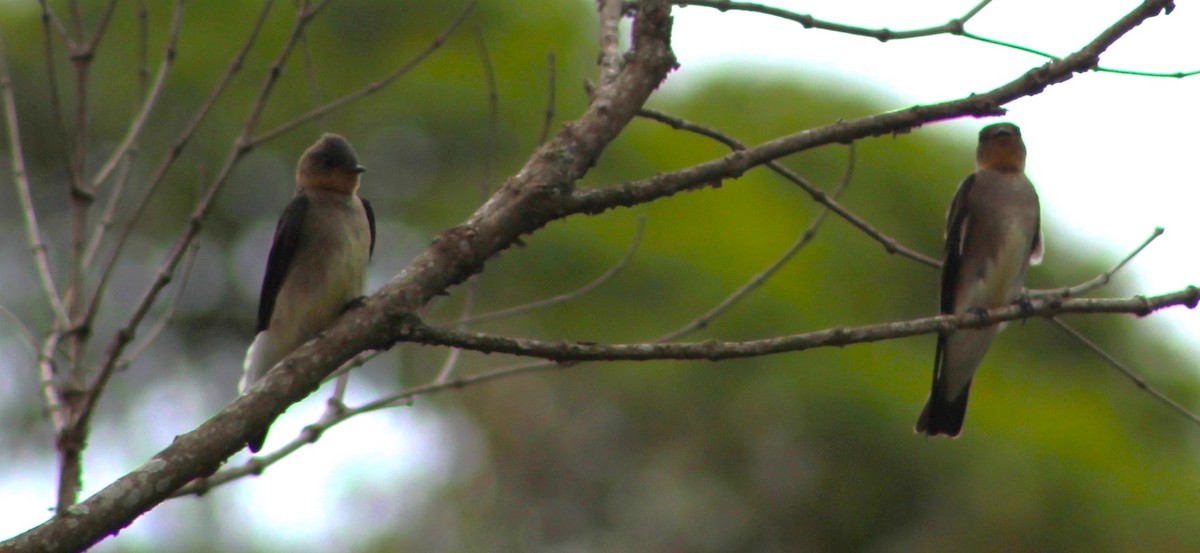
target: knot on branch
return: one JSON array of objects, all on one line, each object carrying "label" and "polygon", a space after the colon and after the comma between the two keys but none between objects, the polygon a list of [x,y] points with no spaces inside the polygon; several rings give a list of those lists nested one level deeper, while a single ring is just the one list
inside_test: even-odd
[{"label": "knot on branch", "polygon": [[311,444],[317,442],[323,434],[324,428],[316,424],[306,426],[302,431],[301,435],[305,442]]},{"label": "knot on branch", "polygon": [[1154,311],[1153,305],[1147,297],[1143,295],[1134,296],[1141,304],[1140,308],[1133,312],[1137,317],[1146,317]]}]

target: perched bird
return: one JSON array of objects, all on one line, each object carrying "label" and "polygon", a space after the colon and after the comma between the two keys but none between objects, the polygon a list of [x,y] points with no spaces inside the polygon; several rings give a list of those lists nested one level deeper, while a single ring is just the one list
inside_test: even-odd
[{"label": "perched bird", "polygon": [[[959,314],[1004,306],[1014,302],[1020,296],[1028,266],[1041,262],[1043,245],[1040,229],[1040,208],[1037,193],[1024,173],[1026,150],[1018,127],[1010,123],[988,125],[980,131],[976,159],[977,170],[961,183],[950,206],[946,230],[945,256],[942,268],[940,309],[942,314]],[[940,333],[937,342],[932,391],[914,430],[930,436],[943,435],[953,437],[959,435],[964,420],[971,380],[999,329],[996,325],[977,329],[961,329]]]},{"label": "perched bird", "polygon": [[[316,143],[305,151],[298,164],[296,193],[277,223],[261,290],[255,339],[247,352],[244,364],[245,373],[239,384],[239,392],[244,393],[279,361],[325,328],[341,314],[349,303],[363,295],[365,284],[366,268],[375,244],[375,222],[371,204],[357,195],[361,173],[365,172],[350,144],[338,134],[324,134]],[[247,443],[250,451],[257,453],[266,437],[266,431]]]}]

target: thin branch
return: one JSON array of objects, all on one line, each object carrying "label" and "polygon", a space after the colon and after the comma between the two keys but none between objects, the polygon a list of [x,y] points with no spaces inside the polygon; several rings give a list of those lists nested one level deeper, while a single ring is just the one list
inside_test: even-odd
[{"label": "thin branch", "polygon": [[123,159],[116,179],[110,191],[101,215],[100,221],[93,230],[84,254],[84,265],[91,265],[95,258],[106,234],[113,225],[116,218],[116,211],[132,172],[138,151],[136,147],[129,150]]},{"label": "thin branch", "polygon": [[52,34],[48,33],[52,29],[57,32],[59,36],[67,45],[69,50],[74,47],[70,33],[66,28],[61,19],[56,16],[50,8],[47,0],[39,0],[39,4],[42,12],[42,20],[46,33],[47,38],[52,38]]},{"label": "thin branch", "polygon": [[[798,174],[773,160],[762,163],[769,169],[798,186],[815,201],[836,214],[882,245],[887,253],[905,257],[934,268],[940,267],[940,261],[905,246],[894,238],[876,229],[864,219],[849,210]],[[736,153],[747,150],[747,145],[717,130],[656,111],[648,109],[641,109],[638,116],[665,124],[675,129],[687,131],[710,138],[727,146]]]},{"label": "thin branch", "polygon": [[0,94],[2,98],[10,150],[13,166],[14,183],[21,208],[27,239],[34,261],[34,265],[49,307],[54,314],[57,326],[66,327],[69,323],[68,311],[55,284],[49,262],[46,246],[32,200],[28,171],[26,167],[11,76],[7,62],[7,55],[3,38],[0,36]]},{"label": "thin branch", "polygon": [[634,234],[623,256],[611,267],[593,280],[574,290],[548,298],[513,307],[467,317],[460,318],[455,324],[460,325],[469,324],[509,317],[576,299],[590,292],[610,280],[622,271],[630,262],[639,248],[645,231],[645,217],[641,216],[638,221]]},{"label": "thin branch", "polygon": [[278,449],[267,454],[254,456],[241,466],[222,470],[210,476],[199,478],[183,486],[169,497],[176,498],[191,495],[203,496],[214,488],[246,477],[259,475],[268,468],[307,445],[316,443],[327,430],[354,417],[384,409],[411,405],[415,398],[485,382],[534,372],[552,366],[562,366],[551,362],[538,361],[515,366],[498,369],[475,375],[446,380],[408,389],[399,393],[383,397],[353,408],[331,402],[317,421],[303,428],[295,438]]},{"label": "thin branch", "polygon": [[352,358],[345,362],[337,369],[328,375],[323,382],[327,382],[363,365],[377,357],[384,352],[380,350],[368,350],[359,353]]},{"label": "thin branch", "polygon": [[102,39],[105,35],[117,2],[116,0],[110,0],[102,13],[101,18],[96,27],[94,34],[86,46],[79,55],[93,56]]},{"label": "thin branch", "polygon": [[[1061,58],[1049,53],[1029,47],[1010,42],[989,38],[963,31],[960,36],[981,42],[1031,54],[1050,60],[1060,60]],[[1097,66],[1092,70],[1098,72],[1147,77],[1168,78],[1183,78],[1200,74],[1200,70],[1168,72],[1153,72],[1113,68]]]},{"label": "thin branch", "polygon": [[[796,240],[781,256],[765,269],[754,276],[710,310],[691,322],[676,330],[657,339],[656,342],[668,342],[676,340],[706,327],[714,320],[723,314],[772,277],[800,251],[814,239],[820,227],[828,216],[830,209],[826,206],[821,209],[818,214]],[[847,165],[841,180],[830,195],[831,201],[835,201],[851,182],[856,164],[856,150],[855,143],[851,143],[848,147]]]},{"label": "thin branch", "polygon": [[176,50],[180,33],[182,29],[183,0],[176,0],[166,47],[163,54],[163,58],[152,86],[139,111],[131,122],[121,142],[93,178],[91,184],[92,189],[99,188],[110,175],[120,161],[135,144],[149,117],[150,113],[156,105],[176,56]]},{"label": "thin branch", "polygon": [[38,348],[36,343],[36,339],[31,331],[15,313],[0,304],[0,314],[9,320],[13,327],[16,329],[22,340],[34,355],[36,356],[38,352]]},{"label": "thin branch", "polygon": [[[488,101],[487,134],[486,133],[483,167],[483,176],[480,181],[478,198],[481,203],[487,200],[491,189],[493,157],[496,143],[495,139],[498,120],[498,94],[493,65],[487,45],[480,28],[476,27],[474,33],[484,75]],[[466,282],[462,312],[459,320],[472,317],[478,297],[479,281],[480,277],[477,275]],[[446,381],[454,371],[460,358],[460,350],[452,347],[434,381]],[[466,327],[461,322],[456,325],[460,330]]]},{"label": "thin branch", "polygon": [[[1010,42],[989,38],[966,31],[965,25],[992,1],[985,0],[977,4],[963,16],[938,25],[909,30],[897,31],[886,28],[867,28],[822,20],[806,14],[801,14],[780,8],[747,2],[737,2],[726,0],[677,0],[672,3],[682,7],[695,6],[716,9],[722,11],[741,11],[766,15],[798,23],[807,29],[817,29],[876,39],[881,42],[928,37],[947,34],[1032,54],[1050,60],[1062,60],[1057,56],[1029,47]],[[1148,72],[1095,66],[1093,71],[1137,76],[1175,78],[1182,78],[1200,74],[1200,70],[1169,72]]]},{"label": "thin branch", "polygon": [[1106,285],[1111,281],[1112,277],[1156,239],[1164,233],[1163,227],[1157,227],[1147,239],[1111,268],[1090,280],[1077,285],[1063,288],[1044,290],[1028,290],[1028,297],[1043,297],[1047,296],[1070,297],[1077,296]]},{"label": "thin branch", "polygon": [[[300,40],[300,49],[311,102],[315,106],[321,105],[321,96],[320,89],[315,62],[313,58],[307,33],[302,33]],[[323,119],[318,118],[318,126],[324,131],[324,126]],[[310,0],[304,0],[303,5],[307,7]]]},{"label": "thin branch", "polygon": [[178,307],[184,296],[199,249],[199,243],[193,243],[183,265],[181,272],[181,277],[174,293],[162,317],[155,326],[148,331],[142,341],[130,348],[130,353],[119,362],[116,370],[123,370],[136,362],[173,321]]},{"label": "thin branch", "polygon": [[722,11],[742,11],[763,14],[795,22],[807,29],[817,29],[864,37],[873,38],[882,42],[946,34],[963,34],[963,26],[992,1],[982,0],[962,16],[939,25],[916,29],[897,31],[884,28],[873,29],[832,22],[818,19],[810,15],[800,14],[779,8],[746,2],[737,2],[726,0],[677,0],[672,3],[682,7],[693,6],[712,8]]},{"label": "thin branch", "polygon": [[380,90],[422,63],[426,58],[439,48],[467,17],[479,0],[469,0],[466,6],[441,34],[434,38],[428,47],[408,62],[380,80],[370,84],[355,92],[343,96],[275,128],[260,134],[246,142],[247,146],[253,147],[278,137],[306,123],[319,118],[326,114]]},{"label": "thin branch", "polygon": [[1050,317],[1062,314],[1130,313],[1143,317],[1163,308],[1182,305],[1193,309],[1200,299],[1200,288],[1190,286],[1179,291],[1148,297],[1089,299],[1032,299],[1028,306],[1014,305],[992,309],[983,314],[941,315],[887,323],[854,327],[842,327],[802,334],[739,342],[715,341],[688,343],[661,343],[605,344],[512,338],[434,327],[424,324],[413,314],[405,319],[401,341],[453,347],[487,353],[498,353],[541,358],[560,362],[577,361],[717,360],[753,357],[825,347],[836,347],[953,330],[959,328],[979,328],[1003,322],[1032,317]]},{"label": "thin branch", "polygon": [[1200,416],[1192,412],[1182,405],[1150,385],[1131,369],[1073,327],[1055,317],[1051,317],[1050,321],[1096,354],[1120,374],[1131,381],[1139,388],[1145,391],[1157,400],[1178,413],[1194,424],[1200,425]]},{"label": "thin branch", "polygon": [[69,34],[62,23],[52,12],[47,0],[39,0],[43,30],[43,38],[50,104],[56,131],[60,136],[60,140],[55,141],[59,147],[59,152],[64,158],[66,167],[71,168],[71,137],[67,130],[66,119],[62,104],[59,81],[57,75],[53,43],[53,34],[52,29],[57,30],[67,46],[68,52],[73,48]]},{"label": "thin branch", "polygon": [[56,384],[57,369],[54,358],[62,333],[58,332],[50,332],[44,340],[37,359],[39,374],[39,386],[48,417],[51,422],[55,436],[60,435],[68,423],[64,406]]}]

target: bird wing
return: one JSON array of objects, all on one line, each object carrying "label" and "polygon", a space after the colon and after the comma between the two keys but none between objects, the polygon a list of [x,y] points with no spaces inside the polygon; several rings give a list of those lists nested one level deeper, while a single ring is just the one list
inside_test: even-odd
[{"label": "bird wing", "polygon": [[940,308],[942,313],[954,313],[963,249],[969,224],[968,210],[967,208],[969,195],[975,182],[975,174],[971,174],[961,183],[952,201],[947,219],[945,250],[945,256],[942,269],[941,298]]},{"label": "bird wing", "polygon": [[301,238],[301,233],[309,202],[308,197],[299,193],[286,207],[277,224],[267,263],[267,267],[261,289],[256,332],[261,332],[268,328],[278,295],[295,258]]},{"label": "bird wing", "polygon": [[370,238],[369,257],[373,255],[376,239],[376,224],[374,212],[370,202],[365,199],[360,197],[361,202],[363,207],[369,224]]}]

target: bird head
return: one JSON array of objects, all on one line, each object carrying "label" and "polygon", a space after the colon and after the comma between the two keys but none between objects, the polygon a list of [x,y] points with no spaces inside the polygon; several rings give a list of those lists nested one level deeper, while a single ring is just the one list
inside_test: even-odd
[{"label": "bird head", "polygon": [[354,194],[359,184],[359,177],[366,170],[358,162],[356,154],[347,140],[338,134],[326,133],[314,144],[305,151],[297,165],[297,180],[299,187],[326,190],[346,194]]},{"label": "bird head", "polygon": [[977,165],[980,170],[987,169],[1003,172],[1024,172],[1026,156],[1026,148],[1022,140],[1020,128],[1010,123],[998,123],[984,127],[980,132],[977,153]]}]

